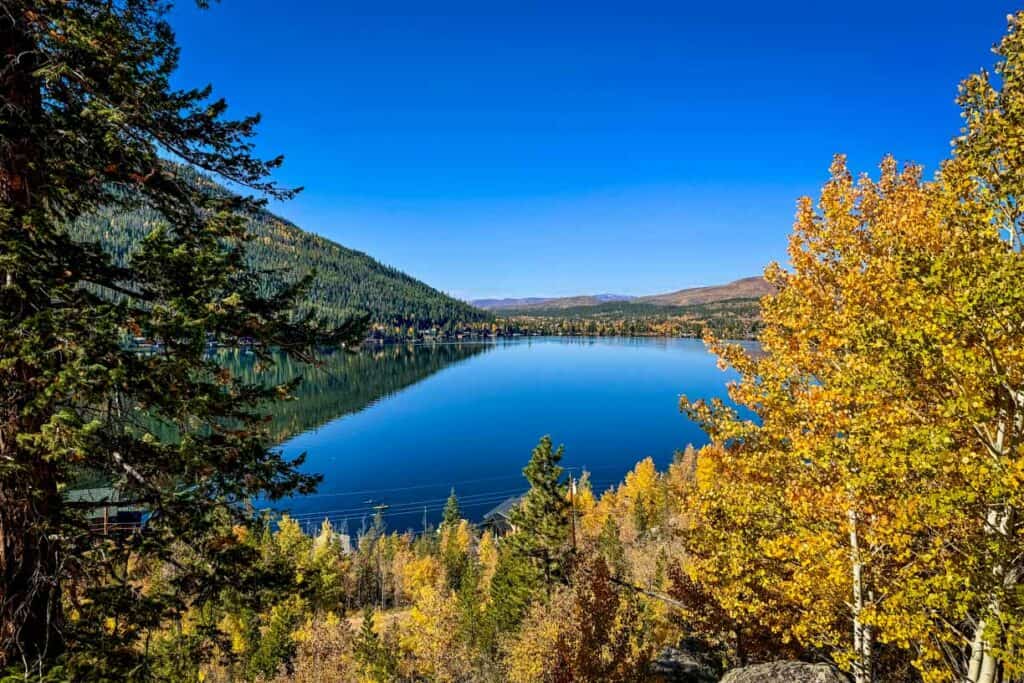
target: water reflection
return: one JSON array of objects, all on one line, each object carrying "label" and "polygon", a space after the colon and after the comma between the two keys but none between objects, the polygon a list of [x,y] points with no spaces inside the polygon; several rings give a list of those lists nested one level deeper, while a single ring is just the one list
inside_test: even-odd
[{"label": "water reflection", "polygon": [[301,376],[301,382],[294,394],[295,400],[274,403],[267,407],[271,415],[270,432],[275,444],[299,434],[315,429],[342,416],[360,411],[450,366],[492,349],[488,344],[456,343],[442,344],[391,345],[350,353],[339,350],[322,352],[318,356],[316,366],[299,362],[282,353],[273,353],[273,365],[261,367],[255,354],[243,349],[222,349],[215,352],[215,359],[236,376],[253,383],[259,382],[282,384]]}]

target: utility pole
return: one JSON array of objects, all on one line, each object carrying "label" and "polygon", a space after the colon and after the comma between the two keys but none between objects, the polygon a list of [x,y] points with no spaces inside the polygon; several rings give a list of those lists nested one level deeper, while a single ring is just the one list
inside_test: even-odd
[{"label": "utility pole", "polygon": [[570,506],[572,541],[573,554],[575,554],[577,550],[576,523],[575,503],[576,485],[576,480],[570,473],[569,482]]},{"label": "utility pole", "polygon": [[[380,597],[381,611],[385,610],[385,586],[383,564],[383,552],[382,543],[384,535],[382,528],[381,536],[375,539],[378,570],[380,589]],[[374,506],[376,513],[383,521],[383,514],[390,506],[382,503]]]}]

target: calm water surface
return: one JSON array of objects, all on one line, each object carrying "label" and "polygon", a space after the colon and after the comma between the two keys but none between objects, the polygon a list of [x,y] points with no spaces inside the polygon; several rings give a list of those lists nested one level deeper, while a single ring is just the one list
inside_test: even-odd
[{"label": "calm water surface", "polygon": [[318,494],[284,501],[281,507],[311,526],[326,518],[355,532],[367,521],[375,504],[388,504],[387,522],[390,529],[421,529],[425,510],[429,523],[436,523],[450,487],[455,487],[465,516],[477,520],[503,500],[526,489],[521,472],[540,436],[547,434],[566,447],[563,465],[589,470],[597,491],[617,482],[640,459],[650,455],[659,467],[668,466],[677,450],[707,442],[704,433],[678,411],[679,395],[708,398],[725,395],[725,385],[733,376],[716,368],[716,361],[699,340],[600,338],[532,338],[486,344],[392,347],[354,356],[339,353],[305,381],[302,395],[274,420],[286,455],[308,454],[305,469],[324,474]]}]

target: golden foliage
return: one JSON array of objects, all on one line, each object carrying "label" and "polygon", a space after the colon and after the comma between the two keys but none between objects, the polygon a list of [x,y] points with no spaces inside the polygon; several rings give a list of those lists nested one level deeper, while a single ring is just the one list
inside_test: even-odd
[{"label": "golden foliage", "polygon": [[443,580],[443,569],[440,561],[437,557],[430,555],[413,558],[403,565],[402,584],[406,595],[412,600],[416,600],[426,592],[437,588]]},{"label": "golden foliage", "polygon": [[411,612],[409,620],[402,631],[401,640],[402,647],[410,653],[415,671],[430,680],[446,683],[465,679],[465,674],[471,667],[471,656],[468,644],[460,636],[458,607],[453,594],[443,589],[428,587],[420,592]]},{"label": "golden foliage", "polygon": [[321,617],[310,618],[296,636],[298,647],[289,671],[284,669],[275,677],[267,680],[266,683],[324,683],[328,681],[354,681],[357,676],[357,668],[353,658],[353,633],[347,622],[340,619],[331,612]]},{"label": "golden foliage", "polygon": [[497,545],[492,532],[488,530],[481,535],[478,545],[477,554],[481,569],[480,584],[482,594],[485,596],[485,601],[490,599],[490,589],[493,578],[497,569],[499,557]]},{"label": "golden foliage", "polygon": [[694,518],[686,538],[693,561],[690,568],[738,623],[754,620],[769,624],[781,637],[830,651],[842,667],[864,677],[879,643],[887,653],[904,652],[926,680],[980,679],[969,670],[968,653],[981,652],[1007,671],[1020,671],[1022,617],[1016,597],[1022,541],[1013,522],[1023,502],[1020,484],[1024,399],[1024,258],[1018,248],[1021,225],[1016,200],[1024,186],[1016,165],[1024,161],[1024,119],[1024,43],[1017,16],[1000,48],[1002,89],[997,91],[984,73],[966,80],[960,92],[968,127],[935,181],[923,182],[919,168],[884,159],[878,179],[854,178],[838,155],[816,206],[808,197],[800,200],[789,250],[790,270],[771,265],[765,275],[779,290],[763,302],[762,355],[751,356],[738,347],[713,343],[721,358],[742,375],[729,394],[757,414],[758,421],[746,420],[722,402],[686,402],[683,407],[706,426],[716,445],[701,452],[689,501]]},{"label": "golden foliage", "polygon": [[606,565],[601,559],[586,561],[577,572],[570,587],[556,589],[550,600],[535,603],[518,633],[506,645],[508,680],[518,683],[541,681],[576,681],[580,682],[631,681],[642,679],[651,656],[651,648],[646,635],[648,623],[634,594],[613,584]]}]

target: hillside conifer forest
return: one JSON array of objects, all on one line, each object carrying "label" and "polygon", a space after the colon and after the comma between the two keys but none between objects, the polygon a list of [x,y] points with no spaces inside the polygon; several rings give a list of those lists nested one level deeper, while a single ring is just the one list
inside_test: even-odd
[{"label": "hillside conifer forest", "polygon": [[[314,314],[328,324],[338,325],[355,316],[368,315],[371,322],[383,329],[456,329],[461,325],[490,321],[490,315],[440,292],[394,268],[383,265],[367,255],[344,247],[313,233],[306,232],[260,207],[245,216],[244,227],[246,234],[245,266],[262,274],[258,284],[261,295],[270,296],[281,285],[295,283],[311,275],[303,300],[297,302],[297,312]],[[126,208],[122,203],[112,203],[95,209],[71,222],[68,232],[74,240],[99,244],[118,266],[126,266],[150,233],[167,222],[158,208],[142,204]],[[191,167],[174,167],[175,175],[214,194],[228,194],[226,190],[195,172]]]},{"label": "hillside conifer forest", "polygon": [[[359,349],[372,322],[410,327],[497,321],[421,283],[265,213],[265,201],[294,195],[270,179],[283,160],[255,154],[257,117],[232,118],[210,89],[179,89],[171,83],[180,59],[165,3],[152,0],[9,0],[0,13],[0,634],[0,669],[4,681],[320,682],[325,681],[746,681],[735,670],[786,659],[853,683],[1012,683],[1024,681],[1024,218],[1024,11],[1009,17],[995,72],[969,75],[956,92],[964,123],[937,173],[888,157],[863,174],[837,153],[818,196],[800,198],[785,260],[764,270],[775,292],[756,303],[718,302],[732,321],[720,336],[707,329],[707,343],[737,378],[724,399],[680,399],[680,414],[700,422],[710,443],[686,446],[665,469],[646,457],[608,489],[566,466],[573,445],[560,445],[556,423],[523,455],[522,490],[499,525],[464,519],[457,488],[444,501],[443,522],[417,530],[389,529],[382,507],[357,533],[324,520],[274,513],[274,502],[316,491],[321,476],[273,446],[275,436],[322,423],[324,393],[347,390],[331,367],[349,367],[351,410],[479,353],[462,347],[434,353],[389,376],[366,371]],[[145,512],[135,523],[120,523],[99,515],[112,504]],[[102,499],[71,495],[84,473],[105,486]],[[210,347],[235,348],[244,338],[247,356],[228,362]],[[532,325],[580,325],[571,309]],[[760,351],[721,340],[756,332]],[[680,326],[708,312],[676,306]],[[613,327],[623,303],[600,304]],[[197,173],[242,191],[212,191]],[[157,340],[159,349],[141,353],[131,338]],[[268,407],[289,406],[275,422]],[[303,365],[315,381],[303,389]]]}]

